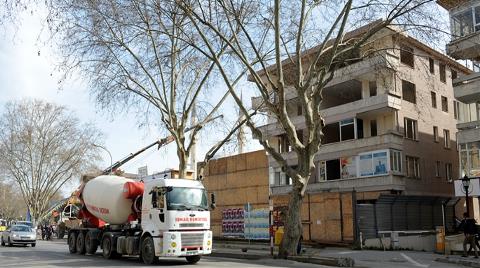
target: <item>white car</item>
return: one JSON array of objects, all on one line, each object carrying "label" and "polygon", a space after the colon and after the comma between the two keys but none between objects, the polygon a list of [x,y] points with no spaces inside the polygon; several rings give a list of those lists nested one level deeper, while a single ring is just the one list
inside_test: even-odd
[{"label": "white car", "polygon": [[2,246],[6,245],[11,246],[14,244],[19,244],[26,245],[30,244],[34,248],[36,244],[36,234],[34,230],[30,226],[24,225],[14,225],[9,228],[6,231],[2,232],[0,240]]}]

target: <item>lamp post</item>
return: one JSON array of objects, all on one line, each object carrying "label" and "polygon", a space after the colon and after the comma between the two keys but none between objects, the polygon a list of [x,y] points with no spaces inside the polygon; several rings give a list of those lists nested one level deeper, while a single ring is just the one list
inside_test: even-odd
[{"label": "lamp post", "polygon": [[467,212],[468,216],[470,216],[469,211],[470,211],[469,207],[469,203],[468,196],[469,192],[470,178],[466,175],[460,180],[462,180],[462,184],[464,188],[465,192],[466,200],[466,204]]},{"label": "lamp post", "polygon": [[[100,148],[107,152],[110,158],[110,167],[112,167],[113,163],[112,156],[110,152],[103,146],[97,144],[93,144],[92,142],[92,146]],[[112,173],[112,170],[110,170],[110,173]]]}]

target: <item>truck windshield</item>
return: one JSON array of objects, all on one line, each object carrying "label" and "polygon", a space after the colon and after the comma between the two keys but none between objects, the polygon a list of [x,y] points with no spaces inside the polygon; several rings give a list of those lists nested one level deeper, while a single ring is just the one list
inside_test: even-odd
[{"label": "truck windshield", "polygon": [[179,187],[174,187],[171,191],[167,192],[166,198],[167,200],[167,210],[208,210],[207,198],[206,193],[204,189]]}]

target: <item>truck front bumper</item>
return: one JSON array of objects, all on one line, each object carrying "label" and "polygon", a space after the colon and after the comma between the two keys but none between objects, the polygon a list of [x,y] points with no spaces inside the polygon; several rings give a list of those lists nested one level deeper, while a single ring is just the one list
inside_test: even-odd
[{"label": "truck front bumper", "polygon": [[179,256],[177,257],[185,256],[204,255],[211,254],[212,250],[212,231],[189,231],[187,232],[164,232],[162,237],[154,238],[156,256],[162,257],[166,257]]}]

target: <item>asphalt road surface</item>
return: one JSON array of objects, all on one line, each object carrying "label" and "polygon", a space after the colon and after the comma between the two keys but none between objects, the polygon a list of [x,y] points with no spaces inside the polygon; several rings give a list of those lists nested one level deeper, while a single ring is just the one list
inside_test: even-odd
[{"label": "asphalt road surface", "polygon": [[[138,258],[130,258],[124,257],[117,260],[104,260],[99,249],[94,256],[85,255],[69,254],[67,246],[64,241],[37,241],[37,245],[33,248],[29,246],[0,247],[0,267],[83,267],[152,267],[143,264]],[[240,267],[244,268],[249,267],[257,268],[258,267],[297,267],[302,268],[317,267],[328,267],[311,264],[302,264],[292,261],[267,259],[254,261],[246,260],[208,257],[204,257],[201,261],[191,267],[230,267],[228,268]],[[157,266],[170,267],[174,266],[185,267],[189,267],[184,258],[171,258],[167,259],[161,259]]]}]

